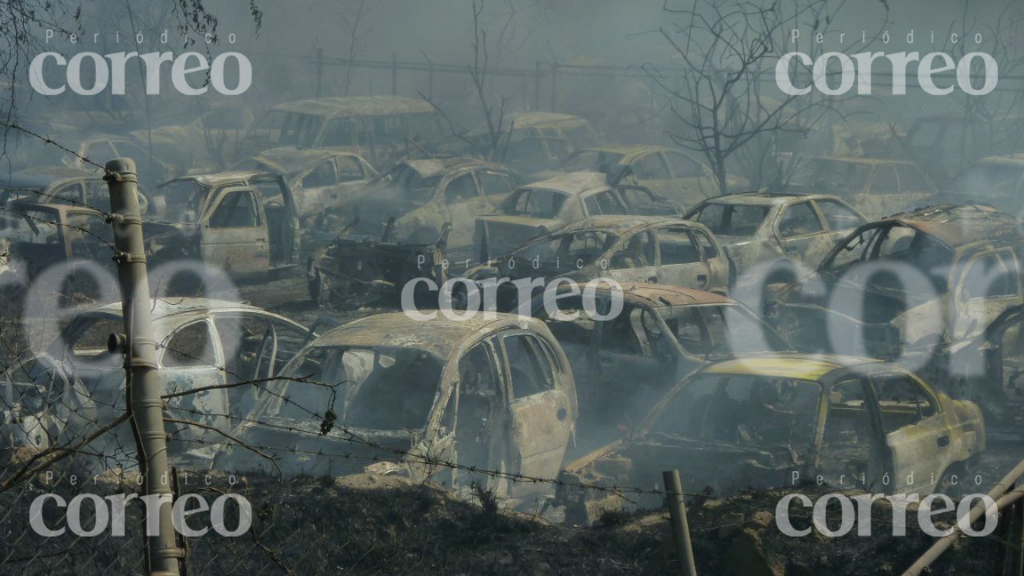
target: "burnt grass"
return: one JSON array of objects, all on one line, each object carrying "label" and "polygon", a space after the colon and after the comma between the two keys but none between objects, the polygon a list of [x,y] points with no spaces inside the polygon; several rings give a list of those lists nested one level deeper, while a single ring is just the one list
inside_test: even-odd
[{"label": "burnt grass", "polygon": [[[671,552],[666,512],[662,510],[635,514],[607,514],[600,525],[589,528],[571,528],[540,521],[531,515],[485,509],[475,495],[463,502],[435,486],[414,484],[400,478],[360,477],[340,481],[307,477],[283,481],[268,477],[243,477],[231,489],[219,474],[209,489],[194,481],[183,491],[203,493],[210,502],[225,491],[241,493],[252,503],[253,523],[249,533],[231,539],[210,533],[187,541],[188,575],[324,574],[510,575],[586,574],[599,575],[679,573]],[[784,492],[746,493],[726,500],[690,501],[689,518],[699,575],[851,576],[900,575],[934,540],[919,533],[913,509],[907,513],[907,537],[891,537],[891,509],[883,502],[874,504],[873,536],[829,538],[813,534],[800,539],[782,535],[770,515]],[[140,506],[129,506],[126,537],[103,535],[92,538],[36,536],[28,526],[28,508],[35,495],[52,491],[71,497],[80,492],[105,492],[90,486],[83,489],[22,487],[0,495],[0,531],[0,574],[141,574]],[[998,532],[992,537],[964,542],[947,554],[930,574],[978,576],[994,574],[1004,547]],[[793,510],[793,523],[798,527],[809,526],[809,515]],[[209,526],[209,514],[196,515],[189,523],[194,528]],[[226,527],[237,527],[237,511],[228,505]],[[59,515],[46,515],[51,527],[61,526]],[[807,492],[814,501],[827,491],[817,489]],[[82,508],[91,516],[91,504]],[[91,517],[82,522],[91,528]]]}]

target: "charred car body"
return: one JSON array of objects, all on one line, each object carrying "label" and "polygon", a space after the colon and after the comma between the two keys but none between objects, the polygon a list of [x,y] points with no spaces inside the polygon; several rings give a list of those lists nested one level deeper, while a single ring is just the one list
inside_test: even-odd
[{"label": "charred car body", "polygon": [[[262,395],[253,416],[233,432],[252,446],[267,446],[286,474],[328,474],[334,476],[360,472],[374,461],[369,470],[405,474],[417,480],[432,479],[461,489],[474,482],[504,498],[523,499],[545,491],[545,484],[508,482],[508,477],[474,472],[497,469],[511,475],[548,478],[556,476],[575,426],[577,410],[572,370],[557,342],[541,321],[509,315],[456,321],[439,317],[422,323],[397,312],[361,319],[328,332],[305,348],[281,374],[301,378],[259,385]],[[246,450],[232,449],[217,459],[217,469],[272,469],[270,463]]]},{"label": "charred car body", "polygon": [[576,172],[529,184],[516,190],[498,206],[498,213],[477,218],[474,239],[474,252],[482,262],[493,256],[503,254],[538,236],[558,229],[565,225],[590,216],[639,214],[644,215],[669,215],[678,211],[678,207],[660,198],[644,187],[628,185],[612,187],[604,174],[592,172]]},{"label": "charred car body", "polygon": [[317,214],[339,202],[344,202],[378,175],[376,170],[364,159],[356,153],[332,150],[285,148],[269,149],[252,158],[236,165],[233,170],[255,170],[278,173],[284,175],[295,199],[301,218]]},{"label": "charred car body", "polygon": [[593,314],[587,311],[583,294],[563,290],[552,303],[545,303],[543,295],[534,299],[532,315],[544,321],[557,339],[573,367],[580,406],[578,446],[595,447],[616,437],[643,418],[668,389],[689,373],[710,362],[728,357],[761,353],[793,351],[773,329],[743,305],[727,297],[704,291],[653,284],[621,284],[622,310],[609,318],[613,297],[620,297],[607,286],[598,287],[593,293]]},{"label": "charred car body", "polygon": [[385,166],[417,150],[421,143],[440,140],[442,136],[440,116],[431,104],[424,100],[392,96],[368,96],[364,97],[339,97],[319,98],[284,103],[273,107],[251,127],[238,147],[243,157],[250,157],[270,148],[285,147],[310,148],[337,148],[361,154],[377,165]]},{"label": "charred car body", "polygon": [[265,278],[268,273],[293,267],[299,263],[299,224],[297,208],[290,189],[281,175],[249,171],[180,177],[160,186],[153,194],[153,208],[144,225],[148,254],[154,261],[197,260],[208,266],[219,268],[232,278],[239,279]]},{"label": "charred car body", "polygon": [[473,153],[492,152],[483,155],[498,159],[526,176],[546,170],[557,169],[560,163],[575,150],[596,144],[599,138],[588,121],[578,116],[551,112],[523,112],[509,114],[507,132],[499,133],[500,140],[494,148],[489,140],[492,136],[486,126],[467,133],[466,138],[474,144],[469,148]]},{"label": "charred car body", "polygon": [[904,211],[924,203],[936,193],[935,187],[924,176],[916,165],[910,162],[882,159],[847,157],[824,157],[804,160],[799,164],[790,180],[791,184],[836,195],[842,198],[869,218],[879,218]]},{"label": "charred car body", "polygon": [[1020,267],[1020,253],[1024,234],[1015,218],[987,206],[937,206],[902,214],[863,225],[836,246],[812,274],[776,291],[769,301],[772,319],[780,331],[803,350],[820,350],[826,342],[830,351],[894,360],[906,352],[935,350],[940,345],[971,340],[987,328],[1004,310],[1022,303]]},{"label": "charred car body", "polygon": [[[566,521],[581,524],[593,522],[605,510],[623,507],[622,496],[576,487],[582,484],[603,486],[640,486],[664,468],[680,468],[685,485],[697,492],[707,486],[718,496],[732,495],[743,489],[794,487],[820,479],[835,489],[925,495],[938,491],[957,496],[959,483],[974,466],[986,444],[984,419],[977,404],[954,400],[899,366],[871,360],[838,356],[773,355],[735,359],[709,365],[682,381],[658,403],[642,424],[627,437],[566,465],[556,500],[566,506]],[[641,506],[655,498],[641,495]]]},{"label": "charred car body", "polygon": [[[486,284],[498,280],[495,303],[499,311],[510,311],[520,307],[518,281],[570,279],[582,284],[600,278],[608,278],[618,282],[653,283],[718,292],[728,294],[729,266],[726,257],[712,234],[702,224],[673,218],[642,216],[598,216],[583,219],[532,241],[506,255],[470,269],[466,276],[487,291]],[[465,292],[465,285],[456,285],[456,302]]]},{"label": "charred car body", "polygon": [[[707,166],[682,151],[667,147],[648,145],[611,145],[582,149],[570,156],[562,165],[562,169],[575,171],[586,170],[599,171],[617,179],[622,174],[621,182],[644,186],[661,196],[688,208],[710,197],[717,196],[720,192],[713,174]],[[728,175],[728,183],[732,189],[744,187],[749,183],[741,177]]]},{"label": "charred car body", "polygon": [[446,255],[453,260],[471,251],[474,222],[477,216],[493,212],[519,182],[517,174],[500,165],[474,159],[451,158],[447,159],[407,160],[396,165],[386,176],[357,194],[351,201],[339,204],[316,219],[313,232],[306,236],[306,244],[327,243],[311,259],[307,268],[310,296],[316,301],[358,305],[392,294],[413,277],[427,276],[443,284],[447,271],[439,269]]},{"label": "charred car body", "polygon": [[12,280],[31,280],[51,266],[61,263],[73,264],[78,261],[109,262],[111,255],[108,247],[113,244],[113,231],[100,211],[80,205],[46,204],[24,201],[8,203],[0,217],[0,278]]},{"label": "charred car body", "polygon": [[[252,386],[228,387],[224,385],[273,376],[315,335],[310,330],[282,316],[247,305],[208,299],[175,298],[153,300],[153,324],[157,347],[157,371],[164,394],[185,393],[202,387],[204,391],[168,399],[169,417],[194,421],[226,431],[250,414],[256,403],[256,391]],[[120,302],[76,315],[45,354],[15,361],[4,374],[2,439],[9,441],[0,450],[8,456],[15,450],[40,450],[86,435],[97,420],[110,420],[126,409],[123,350],[112,335],[124,333],[124,321]],[[100,458],[78,459],[77,464],[92,469],[124,461],[125,451],[135,447],[127,429],[116,435],[103,435],[88,450]],[[194,427],[167,423],[168,430],[179,443],[171,443],[175,457],[190,453],[208,466],[215,451],[191,442],[205,438],[215,442],[223,438]]]},{"label": "charred car body", "polygon": [[684,218],[702,223],[713,232],[729,256],[735,280],[745,276],[758,266],[765,266],[782,261],[777,271],[764,270],[766,284],[778,282],[779,274],[792,274],[791,267],[785,266],[788,261],[814,267],[830,252],[836,243],[865,222],[864,217],[838,197],[818,194],[798,195],[749,192],[722,196],[706,200],[687,213]]}]

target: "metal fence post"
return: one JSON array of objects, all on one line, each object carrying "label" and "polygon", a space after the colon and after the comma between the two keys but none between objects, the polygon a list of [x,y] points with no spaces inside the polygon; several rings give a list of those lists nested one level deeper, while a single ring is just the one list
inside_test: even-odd
[{"label": "metal fence post", "polygon": [[393,52],[392,54],[391,75],[391,91],[393,96],[397,96],[397,72],[398,68],[397,59],[397,53]]},{"label": "metal fence post", "polygon": [[137,446],[139,467],[143,478],[143,496],[158,495],[158,533],[146,537],[147,574],[163,576],[178,576],[182,552],[177,546],[172,520],[172,494],[166,446],[161,385],[156,372],[156,346],[151,317],[150,300],[141,216],[138,201],[136,164],[129,158],[114,159],[106,164],[118,275],[126,334],[126,390],[131,423]]},{"label": "metal fence post", "polygon": [[542,70],[542,64],[539,60],[535,62],[534,91],[534,101],[533,105],[534,111],[539,111],[541,103],[541,92]]},{"label": "metal fence post", "polygon": [[697,576],[693,555],[688,523],[686,515],[680,476],[678,470],[663,471],[663,479],[666,492],[666,499],[670,514],[670,519],[677,558],[680,564],[680,573],[684,576]]},{"label": "metal fence post", "polygon": [[316,48],[315,61],[316,78],[315,91],[315,96],[319,98],[322,94],[323,76],[323,53],[322,48]]},{"label": "metal fence post", "polygon": [[557,61],[552,61],[550,66],[551,68],[550,103],[550,110],[553,112],[557,111],[557,83],[558,65]]}]

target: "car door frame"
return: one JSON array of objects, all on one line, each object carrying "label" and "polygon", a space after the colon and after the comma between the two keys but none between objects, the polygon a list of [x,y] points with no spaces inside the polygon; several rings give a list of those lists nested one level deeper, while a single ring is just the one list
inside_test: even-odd
[{"label": "car door frame", "polygon": [[[535,478],[556,478],[575,430],[575,392],[573,387],[566,387],[566,374],[571,378],[571,368],[562,364],[562,360],[554,350],[558,342],[553,342],[532,330],[518,327],[509,327],[499,331],[491,336],[495,344],[495,351],[499,354],[508,419],[507,437],[509,444],[507,452],[512,469],[503,472]],[[505,345],[505,338],[524,336],[534,339],[540,347],[540,352],[551,370],[553,380],[551,389],[515,399],[508,352]],[[553,448],[545,449],[537,439],[532,440],[526,436],[531,430],[524,431],[523,421],[529,420],[522,415],[545,405],[555,410],[555,420],[554,426],[564,428],[564,442],[555,439]],[[507,493],[514,497],[530,496],[547,489],[546,485],[533,482],[510,482]],[[544,425],[540,431],[535,431],[538,437],[549,438],[555,431]]]},{"label": "car door frame", "polygon": [[[681,221],[677,223],[670,223],[649,228],[648,230],[654,233],[655,242],[656,268],[657,283],[704,290],[712,287],[712,281],[714,276],[711,264],[705,257],[699,242],[693,233],[692,227]],[[662,263],[660,232],[668,228],[677,226],[685,231],[697,254],[698,262],[674,264],[666,265]],[[698,265],[703,268],[703,272],[698,271],[694,278],[694,285],[685,285],[682,279],[685,272],[680,269],[680,275],[676,278],[668,278],[669,274],[677,267],[688,267]]]},{"label": "car door frame", "polygon": [[[268,273],[270,269],[270,241],[269,228],[260,192],[248,184],[238,183],[217,188],[209,200],[199,223],[199,235],[200,253],[205,264],[220,266],[228,275],[256,276]],[[239,191],[246,191],[253,201],[260,224],[255,227],[235,227],[213,228],[209,222],[228,194]],[[240,273],[235,273],[230,265],[229,254],[224,255],[224,263],[220,258],[212,259],[209,246],[254,245],[249,249],[243,249],[242,261],[254,262],[253,266],[248,266]],[[244,237],[232,239],[229,235],[233,232],[237,234],[248,229],[254,230]],[[210,242],[211,236],[216,238],[222,235],[229,241],[219,242]],[[225,252],[232,249],[224,248]],[[209,232],[216,229],[219,232]]]},{"label": "car door frame", "polygon": [[[1009,246],[999,246],[991,247],[989,243],[985,242],[978,246],[972,247],[962,252],[951,269],[951,273],[955,275],[952,292],[950,296],[950,303],[953,309],[952,313],[953,323],[950,327],[950,334],[954,339],[959,340],[976,334],[979,328],[983,330],[998,318],[1000,314],[1010,308],[1024,303],[1024,288],[1021,281],[1021,263],[1015,250]],[[980,298],[964,299],[964,290],[968,274],[975,263],[983,258],[994,255],[998,257],[1008,254],[1017,270],[1015,278],[1017,294],[996,297],[985,295]],[[971,310],[977,310],[985,316],[972,318]],[[975,301],[982,302],[975,306],[970,305]],[[996,300],[1002,300],[996,305],[991,304]]]},{"label": "car door frame", "polygon": [[[834,241],[827,220],[812,199],[808,198],[785,204],[775,216],[772,223],[772,233],[783,253],[792,260],[805,262],[808,256],[808,252],[816,252],[818,256],[811,259],[811,263],[818,262],[834,248]],[[820,227],[820,231],[788,237],[783,236],[780,229],[780,223],[788,211],[805,203],[817,220]],[[789,248],[787,242],[796,241],[800,244],[794,248]],[[820,246],[816,251],[813,245],[816,241]]]}]

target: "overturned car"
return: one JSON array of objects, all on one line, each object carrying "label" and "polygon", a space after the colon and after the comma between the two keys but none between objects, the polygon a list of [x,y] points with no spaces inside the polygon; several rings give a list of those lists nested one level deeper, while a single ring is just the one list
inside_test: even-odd
[{"label": "overturned car", "polygon": [[[872,360],[838,356],[773,355],[729,360],[712,364],[689,376],[669,392],[629,436],[566,465],[555,500],[566,507],[566,521],[577,525],[595,522],[604,511],[623,507],[628,503],[614,487],[650,486],[666,468],[679,468],[688,491],[699,492],[707,487],[716,495],[729,496],[743,489],[795,488],[818,479],[839,490],[864,490],[873,493],[927,495],[937,491],[955,496],[986,447],[985,422],[977,404],[951,399],[910,372],[895,365]],[[640,493],[638,505],[661,503],[660,494]],[[583,486],[609,487],[604,491]]]}]

